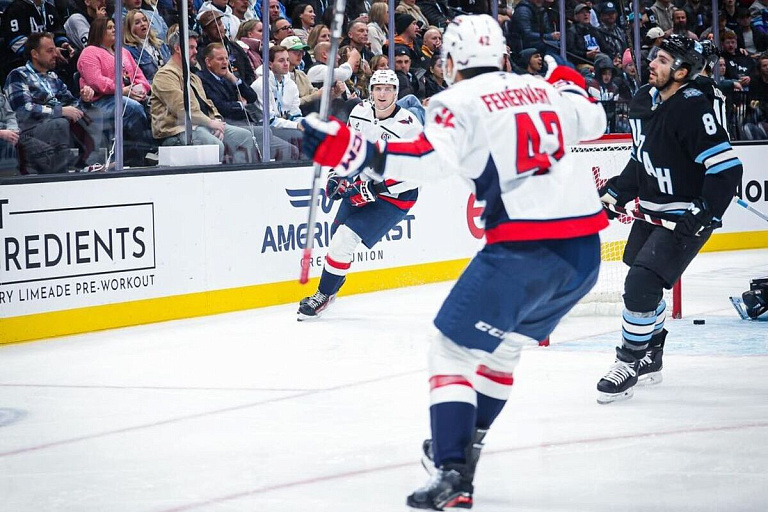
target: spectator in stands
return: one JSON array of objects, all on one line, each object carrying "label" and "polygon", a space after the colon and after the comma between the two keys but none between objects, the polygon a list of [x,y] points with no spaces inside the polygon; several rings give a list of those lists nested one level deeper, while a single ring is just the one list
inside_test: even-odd
[{"label": "spectator in stands", "polygon": [[542,76],[543,58],[539,50],[535,48],[528,48],[519,53],[518,65],[520,74],[528,74],[536,76]]},{"label": "spectator in stands", "polygon": [[168,27],[165,21],[156,8],[149,0],[124,0],[123,5],[123,16],[125,16],[129,10],[138,9],[142,11],[150,22],[150,29],[154,30],[160,40],[165,40],[168,31]]},{"label": "spectator in stands", "polygon": [[559,41],[562,34],[558,31],[551,31],[547,28],[552,26],[548,13],[541,8],[545,0],[521,0],[517,5],[512,17],[512,29],[508,43],[513,52],[518,52],[524,48],[536,47],[544,53],[559,52]]},{"label": "spectator in stands", "polygon": [[[18,158],[16,149],[19,139],[19,129],[15,114],[11,108],[4,94],[0,94],[0,161],[3,168],[7,168],[8,164],[7,160],[15,160]],[[13,166],[18,167],[15,163]]]},{"label": "spectator in stands", "polygon": [[624,132],[616,129],[616,100],[618,99],[619,91],[618,87],[614,82],[616,71],[611,58],[604,54],[596,56],[594,67],[594,74],[587,78],[587,91],[592,98],[601,103],[606,112],[608,123],[607,133],[616,132]]},{"label": "spectator in stands", "polygon": [[722,6],[721,15],[725,20],[725,27],[735,32],[737,32],[739,28],[737,15],[736,0],[722,0]]},{"label": "spectator in stands", "polygon": [[262,31],[262,22],[256,19],[252,19],[241,23],[240,27],[236,36],[236,42],[245,52],[251,65],[254,70],[261,66],[262,62],[261,49],[261,41],[263,36]]},{"label": "spectator in stands", "polygon": [[421,48],[421,53],[426,59],[425,64],[428,68],[434,55],[439,55],[442,44],[442,33],[435,27],[431,27],[425,31]]},{"label": "spectator in stands", "polygon": [[675,8],[671,1],[672,0],[657,0],[651,7],[656,19],[657,26],[663,31],[666,31],[672,29],[674,24],[673,17],[673,12]]},{"label": "spectator in stands", "polygon": [[[116,84],[115,79],[115,26],[113,20],[103,17],[98,17],[91,24],[87,45],[79,57],[78,66],[81,88],[88,85],[94,92],[91,102],[101,115],[105,127],[114,126]],[[125,144],[126,152],[126,164],[131,165],[144,165],[144,157],[147,152],[152,150],[152,140],[149,123],[145,108],[150,89],[149,83],[127,49],[122,48],[123,79],[120,87],[122,91],[124,139],[131,144]]]},{"label": "spectator in stands", "polygon": [[634,60],[633,60],[631,51],[629,48],[623,53],[621,65],[622,69],[616,81],[619,89],[619,96],[622,101],[629,102],[641,85]]},{"label": "spectator in stands", "polygon": [[[251,131],[225,123],[213,103],[208,99],[200,78],[194,74],[189,74],[190,92],[190,116],[193,124],[192,143],[202,145],[218,145],[220,161],[230,160],[234,163],[249,163],[256,160],[256,148]],[[185,128],[184,87],[180,49],[180,35],[178,31],[169,35],[169,47],[172,53],[169,62],[158,71],[153,82],[150,102],[153,136],[165,145],[183,145]],[[188,43],[189,63],[195,62],[197,54],[197,42],[199,35],[190,31]]]},{"label": "spectator in stands", "polygon": [[[270,25],[274,23],[279,17],[287,18],[287,14],[285,8],[282,3],[278,0],[269,0],[268,4],[269,14],[269,19]],[[261,6],[265,0],[256,0],[256,2],[254,5],[254,9],[257,19],[261,19]]]},{"label": "spectator in stands", "polygon": [[415,19],[419,27],[425,27],[429,26],[429,21],[416,4],[416,0],[401,0],[398,6],[396,7],[395,12],[399,14],[405,14],[409,15]]},{"label": "spectator in stands", "polygon": [[325,42],[330,42],[331,37],[330,30],[327,26],[320,24],[316,24],[310,32],[308,37],[307,44],[310,48],[309,52],[312,57],[313,61],[317,62],[314,55],[315,48],[318,43]]},{"label": "spectator in stands", "polygon": [[389,69],[388,59],[386,55],[378,54],[373,57],[370,61],[370,68],[372,73],[378,70]]},{"label": "spectator in stands", "polygon": [[81,51],[87,43],[90,29],[90,24],[98,17],[107,17],[107,12],[105,0],[84,0],[85,13],[75,12],[68,19],[64,21],[64,27],[67,38],[76,50]]},{"label": "spectator in stands", "polygon": [[371,52],[375,55],[383,54],[383,46],[388,42],[388,5],[385,1],[372,4],[369,12],[368,35]]},{"label": "spectator in stands", "polygon": [[368,98],[368,83],[372,74],[367,60],[362,59],[357,49],[352,46],[346,46],[339,49],[340,63],[350,63],[353,73],[351,77],[345,82],[347,93],[346,99],[352,99],[356,98],[362,100]]},{"label": "spectator in stands", "polygon": [[[727,30],[725,25],[726,21],[725,17],[723,15],[722,11],[719,11],[718,20],[718,32],[721,36]],[[711,26],[706,29],[700,34],[700,40],[707,39],[714,40],[714,33],[713,26]]]},{"label": "spectator in stands", "polygon": [[322,88],[315,88],[308,77],[299,67],[303,60],[305,53],[309,47],[300,40],[299,36],[292,36],[283,40],[281,45],[288,50],[289,62],[289,74],[292,80],[296,83],[299,93],[299,106],[304,116],[308,115],[311,112],[319,112],[319,107],[322,94]]},{"label": "spectator in stands", "polygon": [[[259,104],[258,96],[249,86],[239,79],[229,70],[228,61],[228,56],[224,47],[221,43],[212,43],[203,50],[206,69],[196,72],[200,78],[208,98],[212,101],[226,123],[244,128],[250,131],[255,138],[254,143],[257,148],[263,137],[263,127],[261,123],[264,115]],[[299,151],[297,147],[278,137],[273,133],[270,139],[271,159],[279,161],[295,160],[299,158]]]},{"label": "spectator in stands", "polygon": [[[316,45],[314,58],[317,64],[308,70],[307,75],[313,85],[320,86],[325,78],[327,61],[331,46],[330,42],[321,42]],[[353,73],[353,67],[357,65],[354,61],[355,56],[352,56],[351,60],[339,66],[340,57],[337,53],[337,61],[333,76],[336,81],[345,82],[350,79]],[[355,57],[359,60],[359,52]]]},{"label": "spectator in stands", "polygon": [[4,39],[4,46],[2,54],[3,71],[3,77],[11,70],[25,63],[25,48],[28,37],[33,33],[45,32],[53,34],[54,40],[57,66],[67,64],[74,52],[66,36],[63,26],[63,20],[59,16],[52,0],[13,0],[3,13],[0,23],[0,34]]},{"label": "spectator in stands", "polygon": [[[442,30],[447,26],[449,20],[453,18],[453,15],[449,6],[445,0],[417,0],[416,4],[427,19],[427,26],[434,26]],[[500,4],[500,14],[503,6]]]},{"label": "spectator in stands", "polygon": [[612,57],[616,55],[621,56],[629,44],[626,33],[617,23],[618,14],[615,2],[609,1],[602,4],[600,11],[600,23],[599,30],[607,47],[607,53]]},{"label": "spectator in stands", "polygon": [[[255,78],[254,70],[247,55],[243,49],[226,37],[224,27],[222,24],[222,14],[216,10],[208,10],[199,16],[199,23],[203,30],[203,34],[200,38],[200,46],[204,47],[213,42],[219,42],[223,44],[227,51],[232,72],[246,83],[250,84]],[[199,67],[202,69],[205,65],[201,55],[199,55]]]},{"label": "spectator in stands", "polygon": [[745,87],[749,87],[752,72],[755,66],[755,62],[746,54],[746,50],[738,48],[736,33],[730,30],[726,30],[721,36],[722,40],[722,56],[725,60],[726,64],[726,69],[725,78],[737,80]]},{"label": "spectator in stands", "polygon": [[197,20],[204,32],[204,26],[201,18],[207,11],[212,11],[219,15],[220,22],[223,28],[227,39],[234,39],[240,26],[240,19],[234,15],[231,8],[228,4],[228,0],[206,0],[198,10]]},{"label": "spectator in stands", "polygon": [[737,17],[739,25],[739,30],[737,36],[738,47],[745,49],[751,58],[756,59],[762,51],[766,49],[767,38],[759,37],[761,36],[752,30],[750,13],[748,8],[739,7],[737,11]]},{"label": "spectator in stands", "polygon": [[411,52],[405,47],[398,45],[395,48],[395,71],[399,81],[398,99],[401,99],[408,95],[412,95],[419,99],[424,99],[426,93],[424,81],[424,70],[419,68],[418,71],[412,68],[412,64],[410,56]]},{"label": "spectator in stands", "polygon": [[395,26],[396,28],[394,41],[397,46],[405,47],[410,53],[411,66],[416,67],[420,67],[425,59],[421,52],[420,44],[418,46],[418,35],[419,29],[418,22],[414,17],[409,14],[397,14],[395,17]]},{"label": "spectator in stands", "polygon": [[447,88],[447,84],[444,79],[442,65],[442,59],[439,52],[431,57],[428,71],[425,77],[425,98],[429,98]]},{"label": "spectator in stands", "polygon": [[287,37],[295,35],[293,28],[288,20],[284,18],[278,18],[275,22],[271,24],[270,29],[270,38],[275,44],[279,45],[281,41]]},{"label": "spectator in stands", "polygon": [[306,44],[311,29],[315,24],[316,14],[312,5],[305,3],[301,3],[293,10],[291,18],[293,22],[294,34],[300,38],[302,42]]},{"label": "spectator in stands", "polygon": [[579,67],[592,64],[596,56],[601,53],[607,53],[610,49],[605,45],[596,28],[590,24],[590,9],[586,4],[580,3],[575,6],[574,11],[574,23],[568,28],[566,36],[566,48],[569,53],[569,58]]},{"label": "spectator in stands", "polygon": [[[255,19],[255,14],[252,8],[249,0],[229,0],[228,4],[233,14],[241,24],[246,21]],[[234,39],[237,32],[236,32],[229,38]]]},{"label": "spectator in stands", "polygon": [[149,27],[149,22],[146,16],[142,11],[133,9],[128,12],[126,16],[123,33],[124,39],[124,48],[128,50],[141,69],[147,81],[151,82],[157,70],[165,64],[170,57],[170,51],[167,46]]},{"label": "spectator in stands", "polygon": [[698,41],[698,36],[693,32],[688,29],[688,24],[686,11],[682,9],[676,8],[673,11],[673,28],[666,31],[664,35],[666,37],[672,34],[677,34],[685,36],[695,41]]},{"label": "spectator in stands", "polygon": [[[277,128],[298,129],[298,122],[302,117],[298,87],[289,76],[290,64],[288,50],[278,44],[269,49],[269,90],[270,94],[269,101],[270,125]],[[260,104],[264,105],[263,90],[263,83],[262,68],[258,68],[257,77],[250,87],[258,94]]]},{"label": "spectator in stands", "polygon": [[708,3],[702,0],[686,0],[686,1],[682,8],[686,12],[686,16],[688,25],[687,28],[700,36],[703,31],[709,26],[711,25],[711,3]]},{"label": "spectator in stands", "polygon": [[748,97],[749,106],[751,113],[750,125],[745,125],[745,132],[751,140],[764,140],[768,139],[768,52],[765,52],[758,57],[755,71],[750,82]]},{"label": "spectator in stands", "polygon": [[[15,113],[20,130],[18,148],[23,161],[21,173],[62,173],[68,170],[71,143],[79,149],[79,157],[75,165],[79,167],[90,164],[96,164],[97,153],[92,150],[100,144],[102,127],[98,120],[85,115],[80,103],[54,71],[57,63],[57,53],[53,34],[46,32],[35,32],[27,37],[25,50],[26,64],[11,71],[6,81],[5,92],[10,106]],[[80,90],[80,97],[85,103],[93,100],[94,90],[84,85]],[[85,170],[95,170],[89,166]]]},{"label": "spectator in stands", "polygon": [[367,63],[368,60],[374,56],[374,54],[369,47],[369,41],[368,26],[366,22],[360,21],[354,21],[349,26],[347,35],[349,39],[349,45],[357,50],[360,54],[363,60]]}]

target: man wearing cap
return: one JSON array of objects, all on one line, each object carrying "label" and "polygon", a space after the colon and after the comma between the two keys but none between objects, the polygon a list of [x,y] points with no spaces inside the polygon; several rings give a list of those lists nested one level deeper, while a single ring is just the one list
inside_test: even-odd
[{"label": "man wearing cap", "polygon": [[[247,129],[252,133],[256,140],[257,146],[263,137],[263,127],[261,123],[264,116],[260,106],[258,96],[249,86],[239,79],[229,70],[227,54],[221,43],[211,43],[202,52],[206,68],[197,72],[207,96],[212,102],[226,123]],[[270,158],[279,161],[295,160],[299,158],[299,151],[297,147],[278,137],[273,132],[270,142]]]},{"label": "man wearing cap", "polygon": [[520,70],[520,74],[528,74],[536,76],[542,76],[543,59],[539,50],[534,48],[528,48],[520,51],[518,62]]},{"label": "man wearing cap", "polygon": [[396,7],[395,12],[401,14],[408,14],[414,18],[419,26],[425,28],[429,26],[429,22],[427,18],[416,4],[416,0],[401,0],[400,4]]},{"label": "man wearing cap", "polygon": [[395,48],[395,69],[399,82],[399,90],[398,99],[401,99],[408,95],[413,95],[420,100],[424,99],[425,93],[425,88],[424,79],[425,71],[421,68],[413,68],[413,64],[410,56],[411,52],[405,47],[398,45]]},{"label": "man wearing cap", "polygon": [[626,32],[617,25],[618,14],[615,2],[609,1],[602,4],[600,12],[600,23],[599,30],[608,48],[608,53],[611,58],[617,55],[621,56],[625,49],[629,47],[629,43],[627,37]]},{"label": "man wearing cap", "polygon": [[281,42],[281,46],[288,50],[289,66],[289,75],[293,80],[297,87],[299,92],[299,105],[303,114],[306,115],[310,112],[319,112],[319,104],[322,94],[322,89],[314,87],[306,74],[299,69],[305,53],[310,47],[303,43],[299,36],[288,36]]},{"label": "man wearing cap", "polygon": [[234,39],[239,28],[240,20],[234,14],[227,0],[207,0],[199,7],[197,19],[201,27],[203,27],[201,19],[202,15],[207,12],[210,11],[220,14],[227,38]]},{"label": "man wearing cap", "polygon": [[566,47],[570,53],[581,59],[572,58],[577,66],[590,65],[599,53],[606,53],[607,49],[598,32],[590,23],[590,8],[584,3],[575,5],[573,18],[574,22],[568,29],[566,36]]},{"label": "man wearing cap", "polygon": [[420,50],[418,43],[418,36],[419,28],[417,20],[409,14],[397,14],[395,17],[395,36],[394,41],[397,46],[401,46],[407,48],[409,52],[411,60],[411,64],[415,67],[420,66],[425,59]]},{"label": "man wearing cap", "polygon": [[[225,28],[222,22],[223,14],[215,10],[208,10],[199,16],[199,23],[204,33],[200,38],[200,47],[203,48],[214,42],[222,43],[228,55],[229,66],[233,74],[247,84],[252,83],[255,79],[255,73],[245,52],[239,45],[232,42],[225,34]],[[201,52],[198,56],[198,62],[200,69],[205,69],[205,63]]]}]

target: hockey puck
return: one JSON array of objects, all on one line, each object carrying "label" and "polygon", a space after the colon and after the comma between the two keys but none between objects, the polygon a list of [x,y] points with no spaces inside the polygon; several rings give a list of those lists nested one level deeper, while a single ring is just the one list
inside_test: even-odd
[{"label": "hockey puck", "polygon": [[693,324],[696,325],[703,325],[705,324],[705,320],[703,319],[695,319],[694,321],[693,319]]}]

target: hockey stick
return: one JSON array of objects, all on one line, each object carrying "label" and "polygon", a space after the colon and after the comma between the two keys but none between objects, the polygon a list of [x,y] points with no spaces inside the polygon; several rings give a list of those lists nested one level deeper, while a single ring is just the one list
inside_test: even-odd
[{"label": "hockey stick", "polygon": [[674,230],[676,226],[675,222],[648,215],[638,211],[632,210],[628,210],[619,206],[603,202],[603,206],[607,209],[615,213],[623,215],[652,224]]},{"label": "hockey stick", "polygon": [[764,214],[747,203],[743,200],[735,196],[732,201],[746,209],[762,219],[768,222],[768,215]]},{"label": "hockey stick", "polygon": [[[327,67],[323,85],[323,93],[321,99],[319,116],[321,120],[327,121],[332,89],[334,82],[334,71],[337,53],[341,38],[342,25],[346,6],[346,0],[335,0],[331,30],[331,47],[326,62]],[[311,187],[308,219],[307,224],[307,239],[301,261],[301,272],[299,281],[301,285],[307,283],[314,240],[315,228],[315,222],[319,198],[317,186],[321,175],[321,166],[315,162]]]}]

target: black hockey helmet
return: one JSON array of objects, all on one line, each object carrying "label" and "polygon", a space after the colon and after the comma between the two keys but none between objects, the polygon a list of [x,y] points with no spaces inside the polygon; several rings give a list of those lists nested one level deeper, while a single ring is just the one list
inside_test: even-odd
[{"label": "black hockey helmet", "polygon": [[687,76],[686,81],[691,80],[697,76],[704,68],[706,64],[706,60],[703,53],[703,49],[700,43],[680,34],[671,34],[661,42],[660,49],[670,54],[674,60],[671,67],[671,72],[673,73],[682,67],[686,67],[689,71]]},{"label": "black hockey helmet", "polygon": [[705,69],[711,74],[715,67],[718,64],[720,56],[720,52],[714,42],[708,39],[705,39],[699,43],[702,45],[702,54],[705,60]]}]

